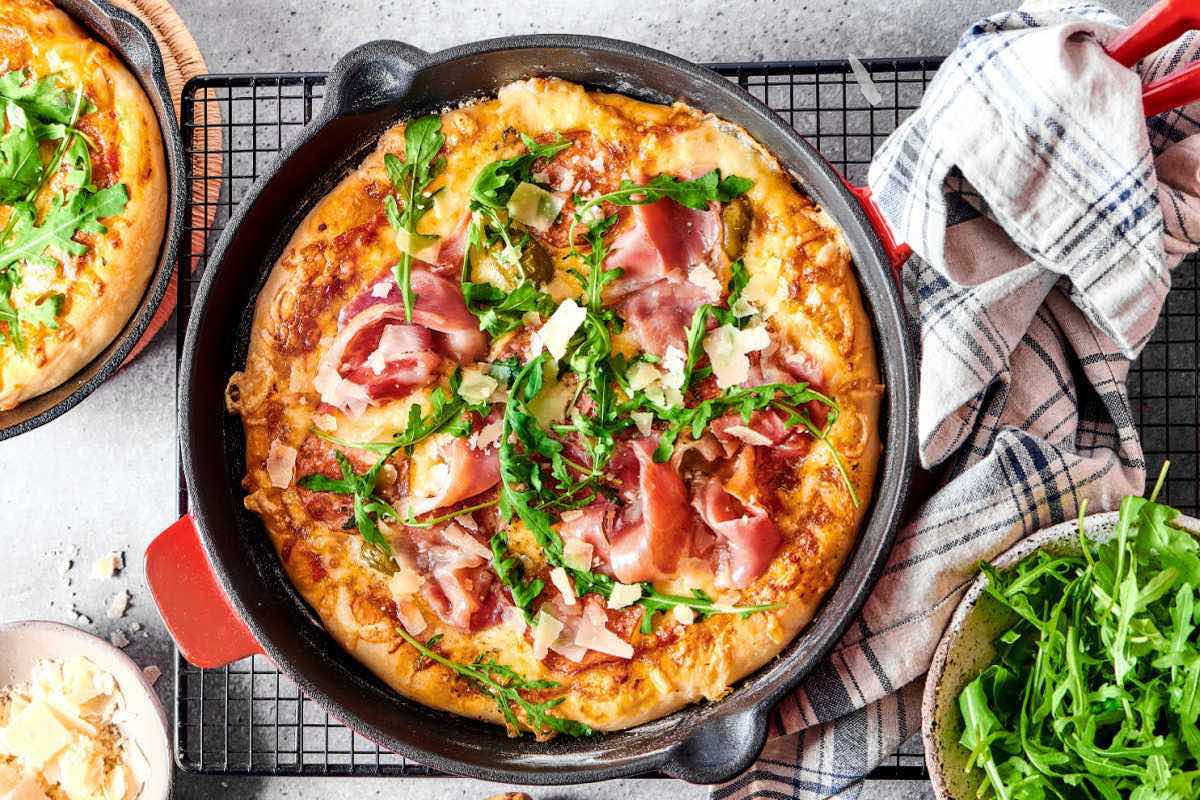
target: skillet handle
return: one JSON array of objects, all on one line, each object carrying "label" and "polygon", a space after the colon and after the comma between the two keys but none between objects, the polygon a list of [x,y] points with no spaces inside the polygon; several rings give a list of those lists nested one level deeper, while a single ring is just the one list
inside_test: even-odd
[{"label": "skillet handle", "polygon": [[394,40],[376,40],[356,47],[340,59],[330,72],[324,113],[333,117],[340,117],[370,112],[395,101],[407,94],[416,72],[429,56],[426,52],[412,45]]},{"label": "skillet handle", "polygon": [[687,739],[675,747],[660,770],[667,775],[695,784],[714,784],[728,781],[748,770],[761,753],[767,738],[767,713],[764,709],[750,708],[705,723]]},{"label": "skillet handle", "polygon": [[263,651],[234,609],[215,579],[191,517],[185,515],[152,540],[145,554],[145,575],[151,594],[168,630],[186,660],[202,669],[219,667]]},{"label": "skillet handle", "polygon": [[907,244],[897,241],[888,223],[868,187],[853,185],[843,177],[843,183],[859,202],[879,239],[890,261],[894,278],[898,285],[900,269],[912,254],[912,250]]}]

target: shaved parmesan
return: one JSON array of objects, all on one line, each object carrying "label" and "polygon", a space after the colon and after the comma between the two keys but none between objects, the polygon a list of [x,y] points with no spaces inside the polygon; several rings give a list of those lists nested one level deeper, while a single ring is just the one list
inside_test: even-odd
[{"label": "shaved parmesan", "polygon": [[642,390],[661,382],[664,376],[663,372],[654,365],[644,361],[640,361],[628,370],[627,377],[631,390],[636,391]]},{"label": "shaved parmesan", "polygon": [[568,298],[561,303],[547,321],[534,335],[534,341],[542,346],[556,359],[561,359],[565,356],[567,345],[586,317],[586,310],[575,303],[572,299]]},{"label": "shaved parmesan", "polygon": [[513,606],[505,606],[501,614],[501,619],[502,625],[518,635],[523,635],[528,627],[528,624],[522,612],[517,608]]},{"label": "shaved parmesan", "polygon": [[644,436],[648,436],[651,432],[652,424],[654,417],[652,412],[631,412],[630,415],[638,430]]},{"label": "shaved parmesan", "polygon": [[427,624],[418,606],[410,599],[405,599],[397,603],[397,615],[402,625],[409,634],[415,636],[420,634],[427,628]]},{"label": "shaved parmesan", "polygon": [[583,512],[579,509],[569,509],[562,512],[560,516],[561,522],[570,522],[583,517]]},{"label": "shaved parmesan", "polygon": [[550,646],[550,650],[576,663],[580,663],[587,654],[587,648],[566,640],[560,638]]},{"label": "shaved parmesan", "polygon": [[642,587],[638,584],[627,584],[616,582],[610,595],[607,602],[608,607],[612,609],[620,609],[631,605],[639,600],[642,595]]},{"label": "shaved parmesan", "polygon": [[566,566],[579,571],[590,571],[593,555],[593,545],[580,539],[571,538],[565,540],[563,552]]},{"label": "shaved parmesan", "polygon": [[688,272],[688,281],[697,286],[708,291],[715,298],[720,297],[722,291],[722,287],[715,273],[707,266],[703,264],[698,264],[691,267]]},{"label": "shaved parmesan", "polygon": [[535,621],[533,636],[533,653],[535,658],[539,660],[544,659],[549,651],[551,645],[555,643],[563,629],[563,623],[548,613],[544,609],[539,611]]},{"label": "shaved parmesan", "polygon": [[631,659],[634,653],[633,647],[629,643],[589,616],[582,620],[578,628],[574,642],[578,646],[623,659]]},{"label": "shaved parmesan", "polygon": [[516,187],[507,204],[506,210],[511,218],[540,232],[545,232],[553,225],[566,201],[566,195],[559,193],[552,193],[532,183],[522,182]]},{"label": "shaved parmesan", "polygon": [[575,605],[577,601],[576,596],[568,575],[563,567],[555,567],[550,572],[550,577],[551,581],[561,594],[566,605],[571,606]]},{"label": "shaved parmesan", "polygon": [[322,401],[341,410],[352,418],[360,417],[371,400],[364,387],[342,377],[332,365],[322,364],[314,379],[313,384]]},{"label": "shaved parmesan", "polygon": [[726,324],[710,332],[703,340],[703,348],[709,357],[719,388],[727,388],[743,384],[749,378],[749,353],[764,349],[770,345],[770,337],[765,328],[760,326],[741,330],[730,324]]},{"label": "shaved parmesan", "polygon": [[[432,261],[434,255],[431,251],[440,238],[434,235],[427,235],[416,233],[411,233],[405,229],[401,228],[396,231],[395,240],[399,250],[422,260]],[[429,258],[422,258],[422,256],[429,256]]]},{"label": "shaved parmesan", "polygon": [[445,540],[465,553],[476,556],[486,561],[491,559],[491,551],[457,524],[452,523],[443,530],[442,535]]},{"label": "shaved parmesan", "polygon": [[334,432],[337,428],[337,420],[332,414],[318,414],[313,417],[313,424],[320,430],[327,432]]},{"label": "shaved parmesan", "polygon": [[276,488],[287,488],[291,483],[294,476],[294,468],[298,450],[277,440],[272,442],[265,464],[265,468],[271,485]]},{"label": "shaved parmesan", "polygon": [[693,609],[687,606],[681,605],[675,605],[672,612],[676,620],[683,625],[689,625],[693,623],[695,619],[695,613]]},{"label": "shaved parmesan", "polygon": [[498,419],[483,426],[477,434],[474,443],[476,449],[483,449],[497,444],[503,431],[503,421]]},{"label": "shaved parmesan", "polygon": [[392,284],[386,281],[381,281],[373,286],[371,291],[371,295],[376,298],[386,298],[390,292]]},{"label": "shaved parmesan", "polygon": [[111,619],[118,619],[124,616],[128,608],[131,597],[128,591],[122,590],[111,598],[106,611],[106,616]]},{"label": "shaved parmesan", "polygon": [[574,394],[570,385],[556,381],[544,383],[543,389],[528,404],[529,410],[544,429],[552,424],[564,420],[566,416],[566,410]]},{"label": "shaved parmesan", "polygon": [[470,404],[477,405],[488,402],[499,385],[498,381],[477,367],[469,367],[462,370],[461,375],[461,381],[458,391],[459,396]]},{"label": "shaved parmesan", "polygon": [[413,568],[404,564],[399,564],[397,571],[388,579],[388,588],[394,599],[400,601],[416,593],[425,582],[425,578]]},{"label": "shaved parmesan", "polygon": [[772,440],[761,433],[743,425],[733,425],[725,428],[725,432],[734,437],[748,444],[758,446],[767,446],[772,444]]}]

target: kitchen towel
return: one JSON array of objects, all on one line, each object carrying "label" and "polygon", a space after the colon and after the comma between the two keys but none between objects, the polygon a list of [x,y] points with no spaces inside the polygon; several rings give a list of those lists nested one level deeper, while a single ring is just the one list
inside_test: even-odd
[{"label": "kitchen towel", "polygon": [[1123,495],[1144,490],[1146,467],[1126,392],[1128,367],[1152,333],[1176,264],[1200,244],[1200,105],[1143,120],[1140,87],[1200,56],[1200,39],[1191,33],[1129,71],[1107,57],[1101,48],[1124,24],[1099,6],[1037,2],[972,25],[931,83],[919,109],[886,141],[870,167],[869,184],[896,236],[916,251],[902,271],[902,291],[919,360],[919,452],[921,464],[939,476],[939,488],[901,529],[883,575],[861,613],[831,654],[778,709],[779,727],[757,764],[736,780],[713,788],[713,798],[810,798],[857,795],[863,777],[919,730],[922,679],[944,627],[982,559],[990,559],[1041,527],[1073,517],[1084,498],[1090,511],[1114,510]]}]

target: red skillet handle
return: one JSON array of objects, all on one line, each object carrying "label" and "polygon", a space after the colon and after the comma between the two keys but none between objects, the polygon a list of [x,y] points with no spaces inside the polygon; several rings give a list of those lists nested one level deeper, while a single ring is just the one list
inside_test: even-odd
[{"label": "red skillet handle", "polygon": [[[1161,0],[1148,10],[1126,30],[1107,45],[1106,50],[1111,58],[1126,67],[1132,67],[1144,58],[1189,31],[1200,27],[1200,3],[1195,0]],[[1200,100],[1200,63],[1192,63],[1185,68],[1150,84],[1143,89],[1144,114],[1148,117]]]},{"label": "red skillet handle", "polygon": [[219,667],[263,651],[232,606],[214,576],[190,516],[185,515],[152,540],[145,554],[145,572],[150,591],[169,632],[186,660],[202,669]]},{"label": "red skillet handle", "polygon": [[1126,67],[1131,67],[1147,56],[1190,30],[1200,27],[1200,4],[1193,0],[1159,0],[1120,35],[1108,43],[1106,50],[1111,58]]},{"label": "red skillet handle", "polygon": [[897,241],[892,231],[873,197],[869,187],[853,185],[843,177],[843,182],[847,188],[856,198],[862,206],[870,224],[876,233],[888,256],[892,267],[893,277],[899,285],[900,269],[912,254],[911,248],[906,244]]}]

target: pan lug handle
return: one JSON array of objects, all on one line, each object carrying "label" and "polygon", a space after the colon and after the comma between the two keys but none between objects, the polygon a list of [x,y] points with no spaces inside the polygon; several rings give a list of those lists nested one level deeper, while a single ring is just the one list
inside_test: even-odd
[{"label": "pan lug handle", "polygon": [[761,753],[767,739],[767,714],[759,707],[728,714],[707,722],[671,751],[668,760],[660,767],[663,773],[690,783],[707,785],[725,782],[748,770]]},{"label": "pan lug handle", "polygon": [[346,116],[373,111],[386,104],[395,102],[407,94],[416,73],[429,57],[426,52],[412,45],[394,40],[376,40],[359,46],[349,52],[336,63],[329,76],[329,89],[325,107],[335,116]]},{"label": "pan lug handle", "polygon": [[112,39],[124,59],[138,71],[149,76],[155,67],[155,53],[157,45],[154,41],[153,36],[142,21],[124,9],[104,0],[95,0],[94,6],[101,12],[101,18],[95,22],[104,29],[103,33]]},{"label": "pan lug handle", "polygon": [[216,668],[264,651],[236,612],[215,578],[191,517],[185,515],[152,540],[145,554],[145,576],[153,599],[169,631],[186,660],[200,668]]}]

